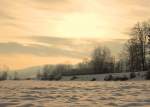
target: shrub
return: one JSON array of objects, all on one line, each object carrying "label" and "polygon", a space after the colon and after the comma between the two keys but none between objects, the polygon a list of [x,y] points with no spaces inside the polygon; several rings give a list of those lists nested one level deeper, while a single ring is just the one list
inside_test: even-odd
[{"label": "shrub", "polygon": [[62,76],[61,74],[57,74],[55,77],[55,80],[58,80],[56,81],[61,80]]},{"label": "shrub", "polygon": [[76,78],[78,77],[74,76],[69,80],[73,80],[78,79]]},{"label": "shrub", "polygon": [[128,78],[125,74],[123,77],[116,76],[116,77],[112,79],[115,81],[124,81],[128,80]]},{"label": "shrub", "polygon": [[92,81],[96,81],[96,78],[93,77],[91,80]]},{"label": "shrub", "polygon": [[115,81],[117,81],[122,80],[120,79],[122,78],[117,76],[112,79]]},{"label": "shrub", "polygon": [[130,75],[130,79],[132,79],[136,77],[136,76],[135,72],[131,72]]},{"label": "shrub", "polygon": [[125,75],[119,79],[122,81],[124,81],[128,80],[128,77]]},{"label": "shrub", "polygon": [[8,75],[7,71],[5,71],[1,73],[0,77],[0,81],[5,80],[7,80],[8,76]]},{"label": "shrub", "polygon": [[113,76],[111,75],[107,75],[109,76],[105,76],[104,79],[105,81],[109,81],[113,80]]},{"label": "shrub", "polygon": [[150,72],[149,70],[146,74],[146,79],[149,80],[150,80]]}]

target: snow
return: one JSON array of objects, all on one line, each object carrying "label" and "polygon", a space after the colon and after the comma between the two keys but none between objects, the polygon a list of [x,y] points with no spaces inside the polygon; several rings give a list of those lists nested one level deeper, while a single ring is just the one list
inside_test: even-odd
[{"label": "snow", "polygon": [[117,107],[150,107],[150,81],[125,81],[121,82],[117,81],[108,82],[102,81],[53,81],[43,81],[29,80],[27,81],[0,81],[0,107]]}]

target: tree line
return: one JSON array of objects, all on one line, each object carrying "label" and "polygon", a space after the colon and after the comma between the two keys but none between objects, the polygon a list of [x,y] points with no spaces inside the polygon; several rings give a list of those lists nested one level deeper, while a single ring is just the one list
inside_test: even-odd
[{"label": "tree line", "polygon": [[45,80],[57,80],[61,79],[62,76],[68,76],[79,75],[96,74],[101,74],[105,73],[114,72],[115,67],[114,66],[115,62],[114,64],[114,59],[111,54],[109,49],[105,47],[98,47],[94,49],[91,60],[88,60],[86,59],[82,62],[76,65],[59,64],[54,66],[54,67],[48,65],[44,66],[42,72],[38,72],[37,77],[38,79]]},{"label": "tree line", "polygon": [[[150,68],[149,64],[150,60],[150,56],[148,50],[149,50],[149,46],[148,41],[149,41],[148,37],[150,36],[150,21],[145,21],[147,22],[143,22],[135,24],[129,33],[129,38],[127,42],[125,43],[123,51],[121,52],[122,56],[119,60],[116,61],[114,56],[112,56],[110,49],[106,47],[102,47],[100,46],[95,48],[92,53],[90,60],[85,60],[82,62],[74,66],[73,65],[59,64],[52,68],[48,65],[46,65],[43,69],[43,71],[38,73],[37,76],[38,79],[47,80],[57,80],[61,79],[62,76],[84,75],[91,74],[97,74],[112,73],[127,72],[139,72],[149,70]],[[134,75],[133,73],[131,75],[131,78],[133,74]]]},{"label": "tree line", "polygon": [[5,67],[0,68],[0,81],[7,80],[19,80],[19,77],[17,72],[14,72],[10,71],[8,66],[3,66]]},{"label": "tree line", "polygon": [[[99,46],[94,49],[89,59],[85,59],[80,63],[75,65],[63,64],[59,64],[54,66],[48,65],[44,66],[41,72],[38,72],[36,77],[40,80],[59,80],[63,77],[61,76],[72,76],[79,75],[96,74],[113,73],[130,72],[134,72],[149,71],[146,76],[150,75],[150,38],[150,21],[145,21],[147,22],[143,22],[135,24],[129,32],[129,38],[125,44],[122,53],[121,51],[121,56],[118,61],[115,58],[111,53],[110,49],[106,47]],[[8,79],[8,75],[7,71],[9,71],[7,69],[0,72],[0,80],[4,80]],[[13,80],[19,80],[18,75],[16,71],[14,74]]]}]

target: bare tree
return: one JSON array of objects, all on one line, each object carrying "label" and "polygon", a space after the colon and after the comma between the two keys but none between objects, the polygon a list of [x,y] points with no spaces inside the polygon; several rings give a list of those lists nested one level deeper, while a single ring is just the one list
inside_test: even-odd
[{"label": "bare tree", "polygon": [[145,70],[146,61],[145,56],[146,58],[146,45],[147,41],[148,29],[150,28],[150,24],[148,22],[144,22],[140,24],[139,22],[135,27],[135,32],[134,30],[135,34],[134,36],[136,37],[136,38],[139,45],[139,51],[141,59],[141,61],[142,69],[140,70]]},{"label": "bare tree", "polygon": [[9,67],[4,65],[2,69],[1,67],[0,74],[0,80],[7,80],[8,79],[8,75]]},{"label": "bare tree", "polygon": [[111,55],[111,53],[109,49],[105,47],[98,47],[94,49],[92,56],[91,62],[93,69],[95,73],[106,73],[106,71],[109,72],[107,71],[110,66],[110,64],[113,64],[113,59]]},{"label": "bare tree", "polygon": [[129,63],[128,63],[130,71],[141,71],[146,70],[147,66],[146,55],[147,54],[146,51],[146,47],[148,40],[148,35],[150,27],[150,23],[148,22],[141,22],[143,23],[138,23],[131,29],[130,36],[131,37],[128,42],[126,46],[127,48],[128,55],[128,59]]},{"label": "bare tree", "polygon": [[14,72],[14,80],[19,80],[18,73],[19,72]]}]

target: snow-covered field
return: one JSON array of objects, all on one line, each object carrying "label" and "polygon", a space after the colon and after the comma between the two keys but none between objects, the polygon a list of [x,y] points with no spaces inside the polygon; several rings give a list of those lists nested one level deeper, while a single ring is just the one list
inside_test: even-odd
[{"label": "snow-covered field", "polygon": [[117,82],[93,81],[56,81],[58,82],[52,81],[33,81],[29,80],[31,81],[0,81],[0,107],[150,107],[150,81],[133,81]]}]

